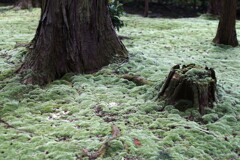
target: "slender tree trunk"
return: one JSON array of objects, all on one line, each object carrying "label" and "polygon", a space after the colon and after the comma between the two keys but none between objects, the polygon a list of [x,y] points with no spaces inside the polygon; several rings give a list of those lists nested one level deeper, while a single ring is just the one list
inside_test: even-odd
[{"label": "slender tree trunk", "polygon": [[15,4],[15,8],[20,9],[29,9],[33,7],[40,7],[41,5],[41,0],[18,0]]},{"label": "slender tree trunk", "polygon": [[201,10],[206,11],[207,9],[207,4],[206,0],[202,0],[201,3]]},{"label": "slender tree trunk", "polygon": [[126,60],[127,58],[127,50],[117,36],[113,27],[108,11],[107,4],[107,0],[56,0],[58,1],[50,0],[43,0],[42,9],[42,15],[35,37],[32,42],[32,48],[27,56],[23,65],[18,71],[24,75],[30,75],[25,77],[24,82],[43,85],[61,77],[68,72],[81,73],[91,73],[97,71],[112,62]]},{"label": "slender tree trunk", "polygon": [[193,0],[193,9],[196,10],[197,10],[197,0]]},{"label": "slender tree trunk", "polygon": [[236,18],[237,4],[237,0],[222,0],[222,9],[220,19],[216,36],[213,40],[214,43],[219,44],[230,45],[234,47],[238,45],[236,30],[235,26],[236,24]]},{"label": "slender tree trunk", "polygon": [[148,17],[149,9],[149,0],[145,0],[145,4],[144,17]]},{"label": "slender tree trunk", "polygon": [[210,0],[209,3],[208,8],[208,12],[207,10],[208,14],[215,15],[220,15],[221,3],[221,1],[219,0]]}]

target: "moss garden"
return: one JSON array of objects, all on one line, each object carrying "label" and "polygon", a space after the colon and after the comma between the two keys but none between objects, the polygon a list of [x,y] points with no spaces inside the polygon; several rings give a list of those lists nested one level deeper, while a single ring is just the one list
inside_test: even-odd
[{"label": "moss garden", "polygon": [[[160,18],[145,18],[135,15],[125,15],[122,19],[126,25],[117,34],[124,37],[123,42],[129,52],[129,62],[108,65],[96,73],[81,75],[66,74],[63,78],[55,81],[43,87],[36,85],[26,85],[21,83],[19,75],[15,73],[16,68],[20,66],[27,52],[23,44],[30,42],[34,36],[39,19],[40,9],[14,11],[8,7],[0,7],[0,150],[0,160],[60,160],[90,159],[83,152],[93,153],[97,151],[112,134],[112,125],[117,126],[119,135],[108,143],[98,158],[105,160],[212,160],[240,160],[240,47],[216,46],[211,42],[216,33],[218,20],[210,20],[203,17],[174,19]],[[207,114],[201,115],[195,107],[182,112],[170,105],[164,106],[163,102],[156,100],[161,85],[170,71],[171,67],[177,64],[188,64],[191,63],[214,68],[217,78],[218,102],[214,103],[214,107],[205,109]],[[147,81],[145,85],[138,85],[122,77],[125,74],[138,76]],[[237,21],[237,32],[240,33],[240,22]]]}]

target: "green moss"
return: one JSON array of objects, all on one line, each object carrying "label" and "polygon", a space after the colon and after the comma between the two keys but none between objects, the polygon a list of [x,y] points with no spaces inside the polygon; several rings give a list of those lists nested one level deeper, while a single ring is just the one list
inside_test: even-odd
[{"label": "green moss", "polygon": [[202,117],[204,121],[208,123],[217,121],[219,118],[218,119],[218,114],[217,114],[211,113],[213,114],[207,114]]},{"label": "green moss", "polygon": [[[239,63],[240,57],[238,48],[232,48],[224,46],[213,46],[211,41],[215,34],[218,21],[210,21],[202,18],[180,19],[151,19],[134,16],[122,17],[126,25],[119,34],[130,38],[123,41],[130,53],[129,63],[119,64],[111,64],[95,74],[83,75],[66,74],[63,78],[43,87],[21,84],[19,75],[14,73],[15,69],[20,66],[26,51],[23,47],[14,48],[16,44],[30,42],[34,35],[39,19],[39,9],[30,11],[16,11],[0,8],[5,11],[0,13],[0,26],[1,30],[0,43],[0,116],[13,127],[8,128],[0,122],[0,159],[73,159],[82,155],[82,149],[86,148],[90,151],[96,151],[107,137],[111,135],[111,127],[113,123],[121,129],[121,136],[110,143],[103,159],[113,159],[120,160],[127,157],[138,159],[172,159],[176,160],[189,159],[237,159],[240,141],[239,135],[240,131],[240,119],[239,115],[240,109],[240,76]],[[186,64],[193,63],[203,66],[208,66],[216,70],[218,85],[218,103],[211,109],[207,109],[207,113],[202,117],[194,107],[182,112],[169,105],[162,110],[163,104],[157,103],[155,99],[158,93],[159,85],[165,78],[172,66],[179,63]],[[152,83],[141,87],[121,78],[121,74],[129,74],[141,76]],[[141,145],[135,145],[134,139],[140,140]],[[237,22],[237,31],[240,27],[239,21]],[[191,74],[200,70],[191,70]],[[193,116],[196,122],[191,121]]]},{"label": "green moss", "polygon": [[13,72],[12,70],[5,70],[7,71],[0,72],[0,79],[1,81],[10,76],[14,73]]}]

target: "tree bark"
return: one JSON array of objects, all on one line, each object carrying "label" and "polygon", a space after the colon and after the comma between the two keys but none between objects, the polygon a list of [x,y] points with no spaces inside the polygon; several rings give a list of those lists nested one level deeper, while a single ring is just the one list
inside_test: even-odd
[{"label": "tree bark", "polygon": [[145,4],[144,17],[148,17],[149,11],[149,0],[145,0]]},{"label": "tree bark", "polygon": [[29,9],[33,7],[41,7],[41,0],[19,0],[15,3],[14,7],[17,9]]},{"label": "tree bark", "polygon": [[42,0],[42,14],[37,31],[28,55],[26,56],[25,61],[19,70],[25,77],[23,82],[43,85],[61,77],[65,74],[70,72],[77,73],[92,73],[113,62],[126,60],[128,57],[126,49],[116,34],[109,15],[107,6],[108,0],[60,0],[56,1],[50,0]]},{"label": "tree bark", "polygon": [[193,106],[199,109],[199,113],[204,114],[206,107],[212,107],[214,102],[216,101],[216,85],[217,81],[214,70],[208,68],[204,68],[200,66],[196,66],[195,64],[190,64],[181,68],[180,65],[174,66],[165,81],[159,93],[159,97],[161,100],[165,100],[166,104],[174,105],[178,109],[183,111]]},{"label": "tree bark", "polygon": [[237,0],[222,0],[222,10],[220,15],[220,19],[216,36],[213,40],[214,43],[219,44],[230,45],[234,47],[238,45],[236,30],[235,26],[236,24],[236,20],[237,4]]},{"label": "tree bark", "polygon": [[208,12],[207,10],[208,14],[214,15],[218,16],[216,15],[220,15],[221,5],[221,1],[219,0],[210,0],[209,3],[208,8]]}]

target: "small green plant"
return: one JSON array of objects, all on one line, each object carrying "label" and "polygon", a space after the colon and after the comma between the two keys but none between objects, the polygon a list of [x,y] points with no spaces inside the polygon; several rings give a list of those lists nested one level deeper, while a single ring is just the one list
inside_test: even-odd
[{"label": "small green plant", "polygon": [[115,0],[111,0],[109,3],[109,11],[113,25],[119,32],[119,29],[124,26],[124,24],[122,20],[121,21],[120,16],[122,16],[124,12],[123,6],[119,1]]}]

